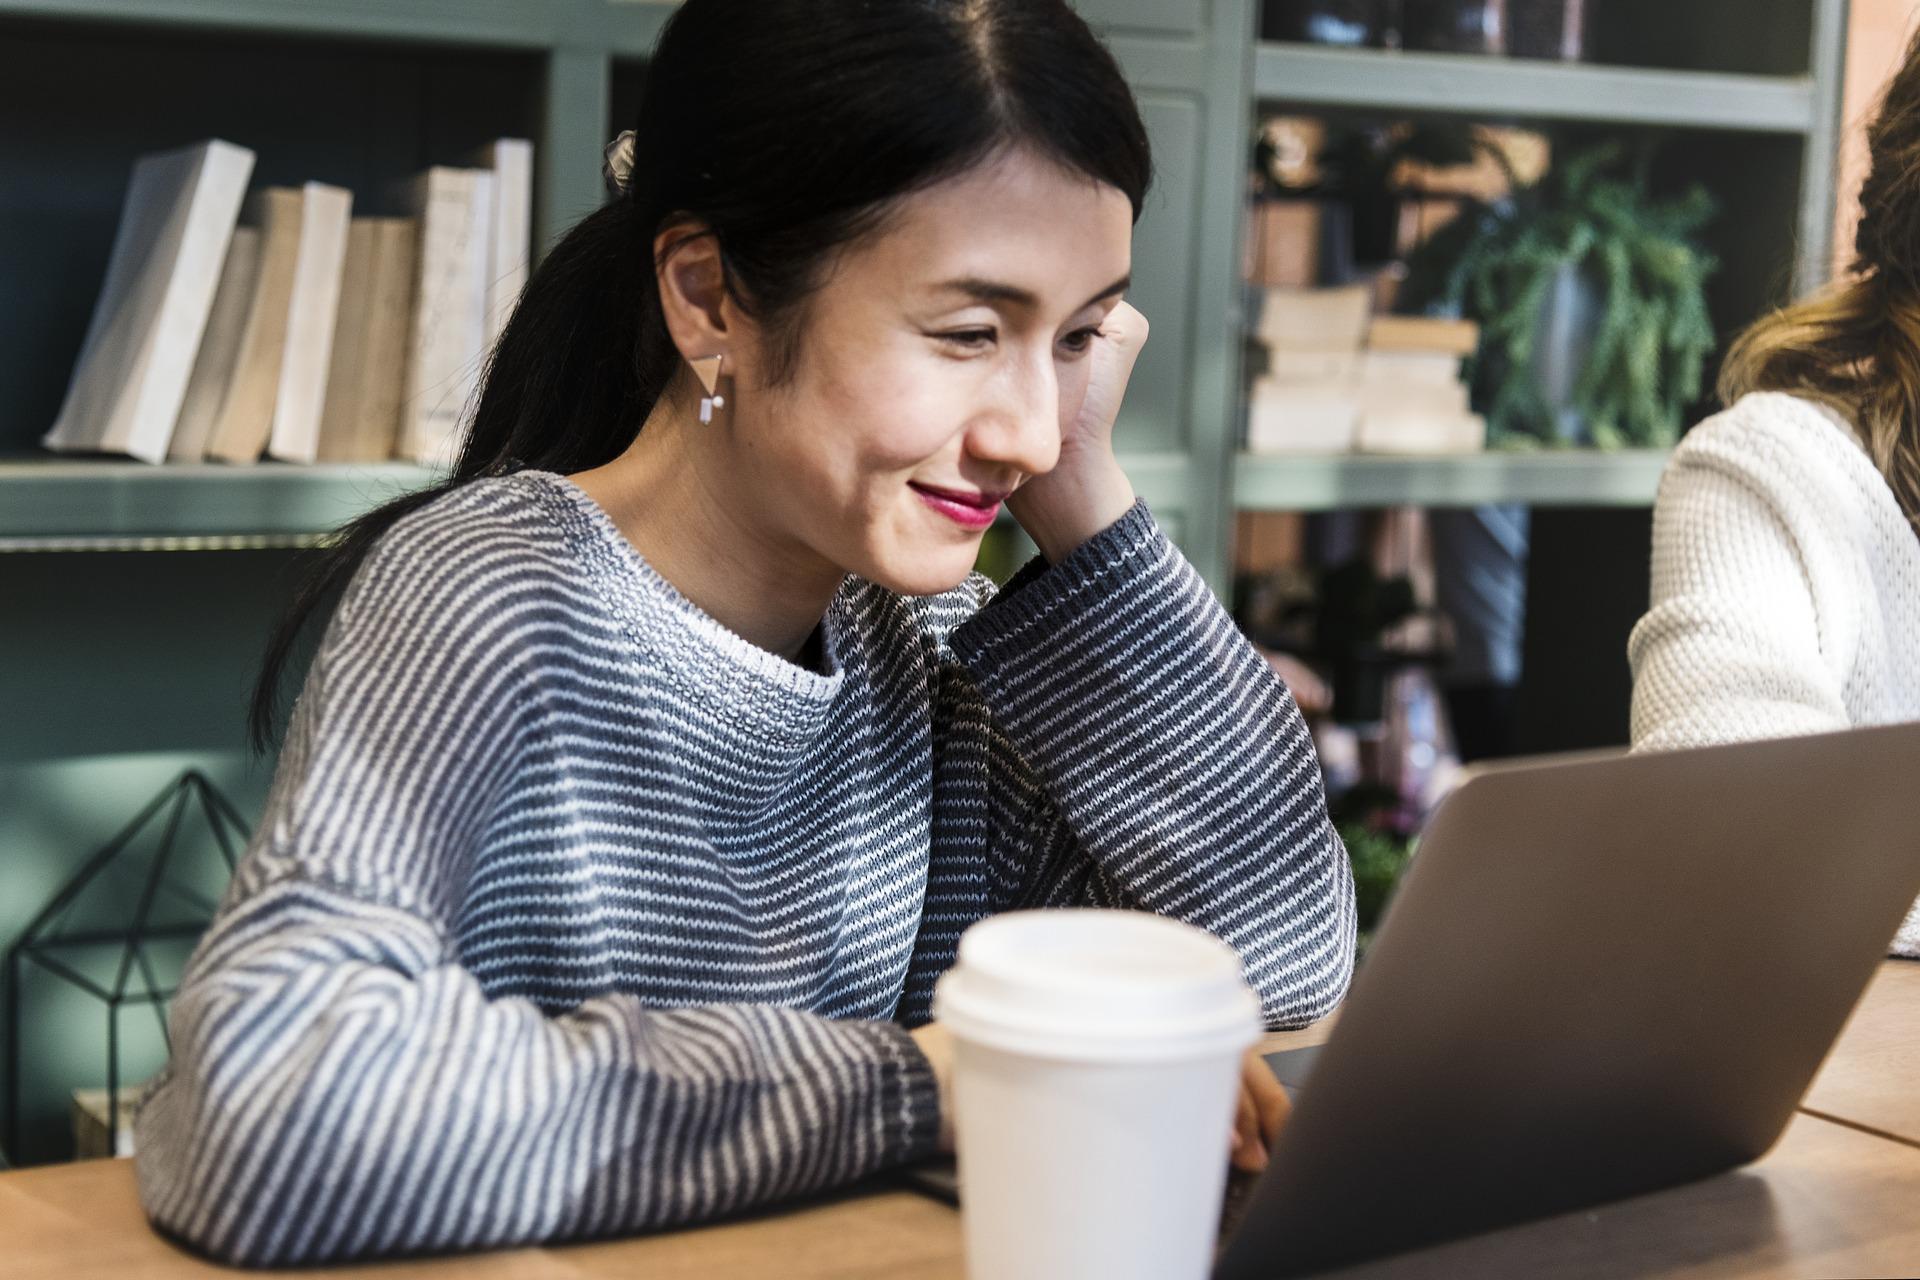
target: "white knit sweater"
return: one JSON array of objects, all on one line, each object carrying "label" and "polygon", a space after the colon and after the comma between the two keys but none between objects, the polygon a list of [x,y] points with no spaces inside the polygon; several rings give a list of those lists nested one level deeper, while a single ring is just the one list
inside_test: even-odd
[{"label": "white knit sweater", "polygon": [[[1632,633],[1628,651],[1634,674],[1632,733],[1634,750],[1662,750],[1920,719],[1920,541],[1850,424],[1830,409],[1792,395],[1754,392],[1702,424],[1684,438],[1662,478],[1654,515],[1651,608]],[[1920,904],[1915,904],[1894,941],[1897,954],[1920,955]]]}]

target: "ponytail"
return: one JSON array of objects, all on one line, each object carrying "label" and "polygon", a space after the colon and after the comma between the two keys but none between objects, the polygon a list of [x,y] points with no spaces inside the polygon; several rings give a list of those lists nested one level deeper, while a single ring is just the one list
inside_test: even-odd
[{"label": "ponytail", "polygon": [[483,371],[476,410],[452,472],[432,485],[384,504],[346,524],[330,539],[270,639],[254,689],[248,719],[249,742],[259,754],[271,749],[281,714],[283,673],[307,624],[323,604],[337,597],[380,537],[402,518],[475,479],[532,469],[572,473],[604,464],[624,452],[673,374],[672,346],[665,339],[651,254],[633,230],[633,202],[623,198],[599,209],[574,226],[534,271]]}]

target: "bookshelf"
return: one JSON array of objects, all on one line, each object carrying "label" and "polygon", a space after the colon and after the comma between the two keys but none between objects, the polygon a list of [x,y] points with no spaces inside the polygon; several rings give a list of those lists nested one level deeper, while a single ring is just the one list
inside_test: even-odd
[{"label": "bookshelf", "polygon": [[[1846,0],[1613,0],[1588,8],[1586,62],[1568,63],[1466,55],[1317,47],[1258,38],[1251,52],[1255,109],[1354,122],[1447,116],[1545,129],[1563,144],[1604,134],[1659,140],[1652,185],[1671,192],[1697,179],[1715,196],[1722,212],[1702,236],[1721,267],[1708,286],[1708,305],[1722,343],[1765,309],[1826,280],[1829,270]],[[1603,454],[1545,451],[1426,459],[1234,457],[1224,484],[1238,510],[1322,511],[1349,507],[1523,504],[1532,508],[1524,671],[1516,718],[1520,749],[1541,752],[1624,742],[1631,685],[1625,654],[1627,635],[1647,604],[1652,501],[1665,455],[1659,452]],[[1696,418],[1715,407],[1705,398],[1693,408]]]},{"label": "bookshelf", "polygon": [[[1141,232],[1139,299],[1156,323],[1119,436],[1148,493],[1186,514],[1188,552],[1215,583],[1226,579],[1228,493],[1238,505],[1430,502],[1432,495],[1504,494],[1545,505],[1651,501],[1642,459],[1552,467],[1473,460],[1326,461],[1302,467],[1234,453],[1240,372],[1232,347],[1231,244],[1238,241],[1240,209],[1217,197],[1245,149],[1238,103],[1311,111],[1449,115],[1633,126],[1693,135],[1683,152],[1730,156],[1728,182],[1759,188],[1758,230],[1735,231],[1715,310],[1742,319],[1779,294],[1782,260],[1791,261],[1795,288],[1816,283],[1827,260],[1842,0],[1766,0],[1737,14],[1774,35],[1711,43],[1703,34],[1737,15],[1724,0],[1695,0],[1645,48],[1650,65],[1619,65],[1636,52],[1628,25],[1647,4],[1631,0],[1593,42],[1614,64],[1322,48],[1257,39],[1249,1],[1083,0],[1137,86],[1162,159],[1161,186]],[[240,59],[248,41],[336,50],[336,62],[376,64],[383,84],[406,78],[383,58],[391,50],[420,50],[426,76],[451,60],[497,75],[500,59],[518,60],[519,101],[487,127],[537,140],[535,253],[599,200],[598,149],[625,119],[606,108],[637,73],[673,6],[670,0],[306,0],[295,6],[240,0],[0,0],[0,31],[13,23],[30,35],[143,35],[228,45]],[[258,539],[312,539],[320,513],[352,510],[340,478],[261,475],[137,481],[110,467],[34,472],[65,464],[25,459],[35,435],[0,431],[0,449],[17,458],[0,465],[0,547],[70,546],[75,535],[98,535],[101,550],[135,539],[201,539],[201,546],[260,546]],[[30,431],[51,417],[64,382],[41,369],[33,396],[9,396]],[[431,125],[371,164],[399,168],[444,157]],[[260,181],[274,181],[272,148],[263,148]],[[0,395],[16,390],[0,360]],[[372,176],[346,174],[348,185],[371,186]],[[70,313],[92,299],[69,291]]]},{"label": "bookshelf", "polygon": [[[1773,185],[1764,204],[1791,206],[1792,238],[1763,237],[1764,289],[1778,295],[1781,263],[1790,263],[1795,292],[1817,286],[1828,271],[1844,50],[1845,0],[1761,0],[1744,11],[1717,0],[1693,0],[1682,9],[1666,6],[1646,56],[1702,62],[1700,66],[1646,66],[1376,50],[1335,49],[1271,41],[1256,42],[1254,81],[1257,102],[1296,110],[1460,116],[1541,124],[1622,125],[1692,136],[1689,158],[1709,152],[1755,161]],[[1635,51],[1632,21],[1651,14],[1643,0],[1629,0],[1596,17],[1595,45],[1621,59]],[[1754,45],[1715,39],[1736,20],[1770,42]],[[1729,311],[1747,318],[1759,310],[1750,296]],[[1752,257],[1753,244],[1739,244],[1740,258]],[[1726,59],[1754,69],[1727,69]]]}]

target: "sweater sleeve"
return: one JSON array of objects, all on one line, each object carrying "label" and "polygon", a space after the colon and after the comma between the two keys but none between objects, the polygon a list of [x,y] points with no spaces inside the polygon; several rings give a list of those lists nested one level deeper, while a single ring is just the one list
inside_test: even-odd
[{"label": "sweater sleeve", "polygon": [[156,1225],[223,1261],[249,1265],[292,1264],[597,1236],[697,1220],[843,1181],[934,1149],[939,1111],[931,1068],[899,1025],[833,1021],[787,1008],[723,1004],[667,1010],[612,994],[555,1014],[521,998],[491,998],[460,960],[452,934],[470,858],[506,780],[541,742],[542,700],[526,655],[565,637],[541,634],[541,613],[497,578],[477,586],[418,576],[375,554],[341,604],[298,702],[265,817],[213,926],[196,951],[170,1013],[172,1058],[138,1115],[137,1171],[143,1203]]},{"label": "sweater sleeve", "polygon": [[1753,473],[1736,468],[1720,453],[1682,445],[1663,477],[1655,509],[1649,610],[1629,636],[1629,659],[1633,672],[1632,739],[1635,750],[1667,750],[1735,741],[1794,736],[1844,729],[1849,724],[1839,674],[1823,646],[1822,624],[1795,533]]},{"label": "sweater sleeve", "polygon": [[1299,1026],[1329,1013],[1346,992],[1354,961],[1355,915],[1350,864],[1328,816],[1316,754],[1295,701],[1141,504],[1055,566],[1036,561],[951,638],[952,651],[976,684],[990,720],[990,856],[1000,883],[993,906],[1100,905],[1148,910],[1202,927],[1237,949],[1270,1027]]}]

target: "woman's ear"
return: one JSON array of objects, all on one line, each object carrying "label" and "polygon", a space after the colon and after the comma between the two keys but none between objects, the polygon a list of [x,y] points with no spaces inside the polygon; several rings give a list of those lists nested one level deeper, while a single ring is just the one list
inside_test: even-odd
[{"label": "woman's ear", "polygon": [[735,336],[731,331],[730,317],[735,313],[727,293],[725,269],[717,238],[701,226],[684,224],[662,230],[655,244],[658,289],[666,324],[672,339],[684,358],[691,359],[731,352]]}]

